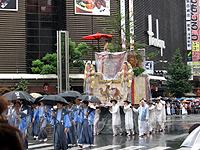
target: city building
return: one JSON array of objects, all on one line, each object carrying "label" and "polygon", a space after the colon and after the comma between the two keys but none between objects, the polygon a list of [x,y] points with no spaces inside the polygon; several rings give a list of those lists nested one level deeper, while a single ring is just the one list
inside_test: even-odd
[{"label": "city building", "polygon": [[[81,42],[85,42],[89,45],[97,45],[97,40],[82,40],[82,37],[93,34],[98,32],[103,33],[103,28],[107,27],[110,30],[114,29],[101,21],[101,17],[111,19],[107,10],[103,9],[96,14],[91,14],[80,9],[75,0],[53,0],[29,0],[25,1],[19,0],[17,1],[13,0],[19,5],[15,8],[5,7],[0,9],[0,62],[0,74],[4,74],[0,80],[1,86],[14,86],[14,83],[18,82],[21,77],[17,75],[15,81],[15,74],[23,74],[23,77],[27,78],[32,83],[36,83],[30,88],[30,92],[36,92],[38,91],[37,87],[43,88],[46,82],[53,87],[57,87],[57,82],[55,77],[48,76],[35,78],[34,75],[31,79],[26,76],[32,75],[31,67],[32,61],[44,57],[46,53],[52,53],[56,52],[56,30],[65,30],[69,31],[69,37],[77,44]],[[164,72],[167,65],[171,60],[175,50],[179,48],[182,54],[184,62],[187,63],[187,48],[186,25],[186,1],[180,0],[164,0],[160,1],[154,0],[133,0],[134,18],[136,20],[134,32],[136,36],[136,40],[148,45],[150,45],[145,47],[145,53],[160,51],[159,55],[147,61],[154,61],[154,70],[161,73]],[[78,90],[83,93],[83,76],[78,72],[78,68],[70,69],[71,78],[73,76],[73,82],[71,83],[71,89]],[[152,86],[152,92],[154,96],[161,95],[165,96],[169,93],[164,92],[165,81],[155,78],[151,80]],[[110,3],[109,9],[111,13],[115,13],[119,9],[113,0],[105,0]],[[90,51],[89,55],[81,57],[84,60],[94,60],[94,52]],[[125,11],[128,12],[129,5],[129,1],[125,0]],[[101,50],[103,50],[105,40],[101,40],[100,43]],[[13,78],[9,78],[6,74],[13,74]],[[56,93],[56,88],[54,88],[50,93]]]}]

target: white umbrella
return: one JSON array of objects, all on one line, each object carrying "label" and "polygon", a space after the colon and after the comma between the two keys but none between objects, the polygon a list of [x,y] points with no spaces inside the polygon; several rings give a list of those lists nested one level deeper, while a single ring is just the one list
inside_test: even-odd
[{"label": "white umbrella", "polygon": [[198,127],[190,133],[183,143],[182,143],[181,147],[191,147],[192,149],[193,150],[199,150],[200,148],[200,126]]},{"label": "white umbrella", "polygon": [[41,94],[37,93],[30,93],[31,96],[35,98],[40,97],[38,96],[43,96]]}]

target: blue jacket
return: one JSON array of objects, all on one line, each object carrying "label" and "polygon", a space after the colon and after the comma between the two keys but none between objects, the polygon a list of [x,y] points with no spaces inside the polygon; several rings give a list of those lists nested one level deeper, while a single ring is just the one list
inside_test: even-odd
[{"label": "blue jacket", "polygon": [[73,107],[69,108],[71,109],[67,108],[69,117],[70,119],[70,121],[77,122],[78,119],[77,108],[76,109],[74,105],[71,106]]},{"label": "blue jacket", "polygon": [[149,119],[149,112],[148,107],[144,106],[145,107],[140,106],[137,110],[135,109],[134,111],[138,113],[139,113],[138,120],[142,121],[146,121],[146,119]]},{"label": "blue jacket", "polygon": [[89,107],[88,106],[87,111],[89,115],[90,116],[86,116],[84,113],[84,108],[81,109],[80,115],[80,119],[81,123],[82,123],[85,117],[84,117],[85,115],[88,120],[90,126],[91,124],[92,126],[95,116],[95,109],[93,109]]},{"label": "blue jacket", "polygon": [[81,120],[80,115],[83,108],[83,106],[81,104],[77,107],[77,105],[75,105],[75,108],[77,108],[77,118],[77,122],[81,122]]},{"label": "blue jacket", "polygon": [[54,111],[54,115],[52,116],[55,118],[51,119],[51,123],[52,125],[56,125],[57,123],[57,121],[61,122],[62,123],[63,123],[65,129],[67,127],[68,129],[71,125],[71,124],[68,113],[69,112],[65,111],[67,110],[62,108],[61,113],[61,120],[58,120],[57,119],[58,109]]},{"label": "blue jacket", "polygon": [[38,122],[39,120],[39,109],[36,109],[35,113],[34,114],[33,118],[35,118],[35,121]]}]

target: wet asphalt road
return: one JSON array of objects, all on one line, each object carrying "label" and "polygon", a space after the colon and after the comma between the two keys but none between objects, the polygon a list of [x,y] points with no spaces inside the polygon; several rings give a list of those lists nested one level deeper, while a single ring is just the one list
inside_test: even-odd
[{"label": "wet asphalt road", "polygon": [[[190,115],[184,116],[180,115],[174,116],[167,116],[167,121],[165,124],[165,128],[166,126],[165,132],[158,132],[154,133],[148,138],[146,137],[142,138],[138,138],[138,135],[133,136],[129,137],[125,136],[125,133],[121,138],[120,136],[114,137],[110,134],[101,134],[97,136],[95,136],[93,149],[100,149],[98,150],[105,149],[135,149],[146,150],[148,149],[153,150],[158,150],[167,149],[171,150],[180,149],[181,144],[187,136],[188,134],[188,130],[193,124],[198,123],[200,122],[200,115]],[[46,143],[40,142],[35,143],[35,142],[31,136],[29,139],[29,149],[46,150],[53,149],[53,128],[49,124],[47,129],[48,135],[48,140]],[[88,145],[84,145],[84,149],[89,149]],[[77,147],[72,147],[74,148],[69,148],[72,149],[80,149]],[[182,150],[186,149],[190,149],[188,148],[181,148]]]}]

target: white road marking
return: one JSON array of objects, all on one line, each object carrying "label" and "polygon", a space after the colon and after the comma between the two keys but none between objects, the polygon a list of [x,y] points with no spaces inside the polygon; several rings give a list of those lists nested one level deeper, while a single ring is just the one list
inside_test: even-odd
[{"label": "white road marking", "polygon": [[160,146],[149,149],[150,150],[165,150],[171,148],[169,147],[158,147]]},{"label": "white road marking", "polygon": [[182,147],[178,149],[176,150],[191,150],[191,148],[187,147]]},{"label": "white road marking", "polygon": [[144,146],[129,146],[131,147],[127,147],[120,149],[117,150],[134,150],[142,148],[144,148]]},{"label": "white road marking", "polygon": [[121,146],[119,145],[110,145],[101,147],[97,148],[92,149],[94,150],[98,150],[109,149],[115,148]]},{"label": "white road marking", "polygon": [[29,146],[28,147],[29,149],[34,148],[40,148],[41,146],[41,148],[45,146],[52,146],[54,144],[45,143],[41,143],[43,144],[37,144]]}]

